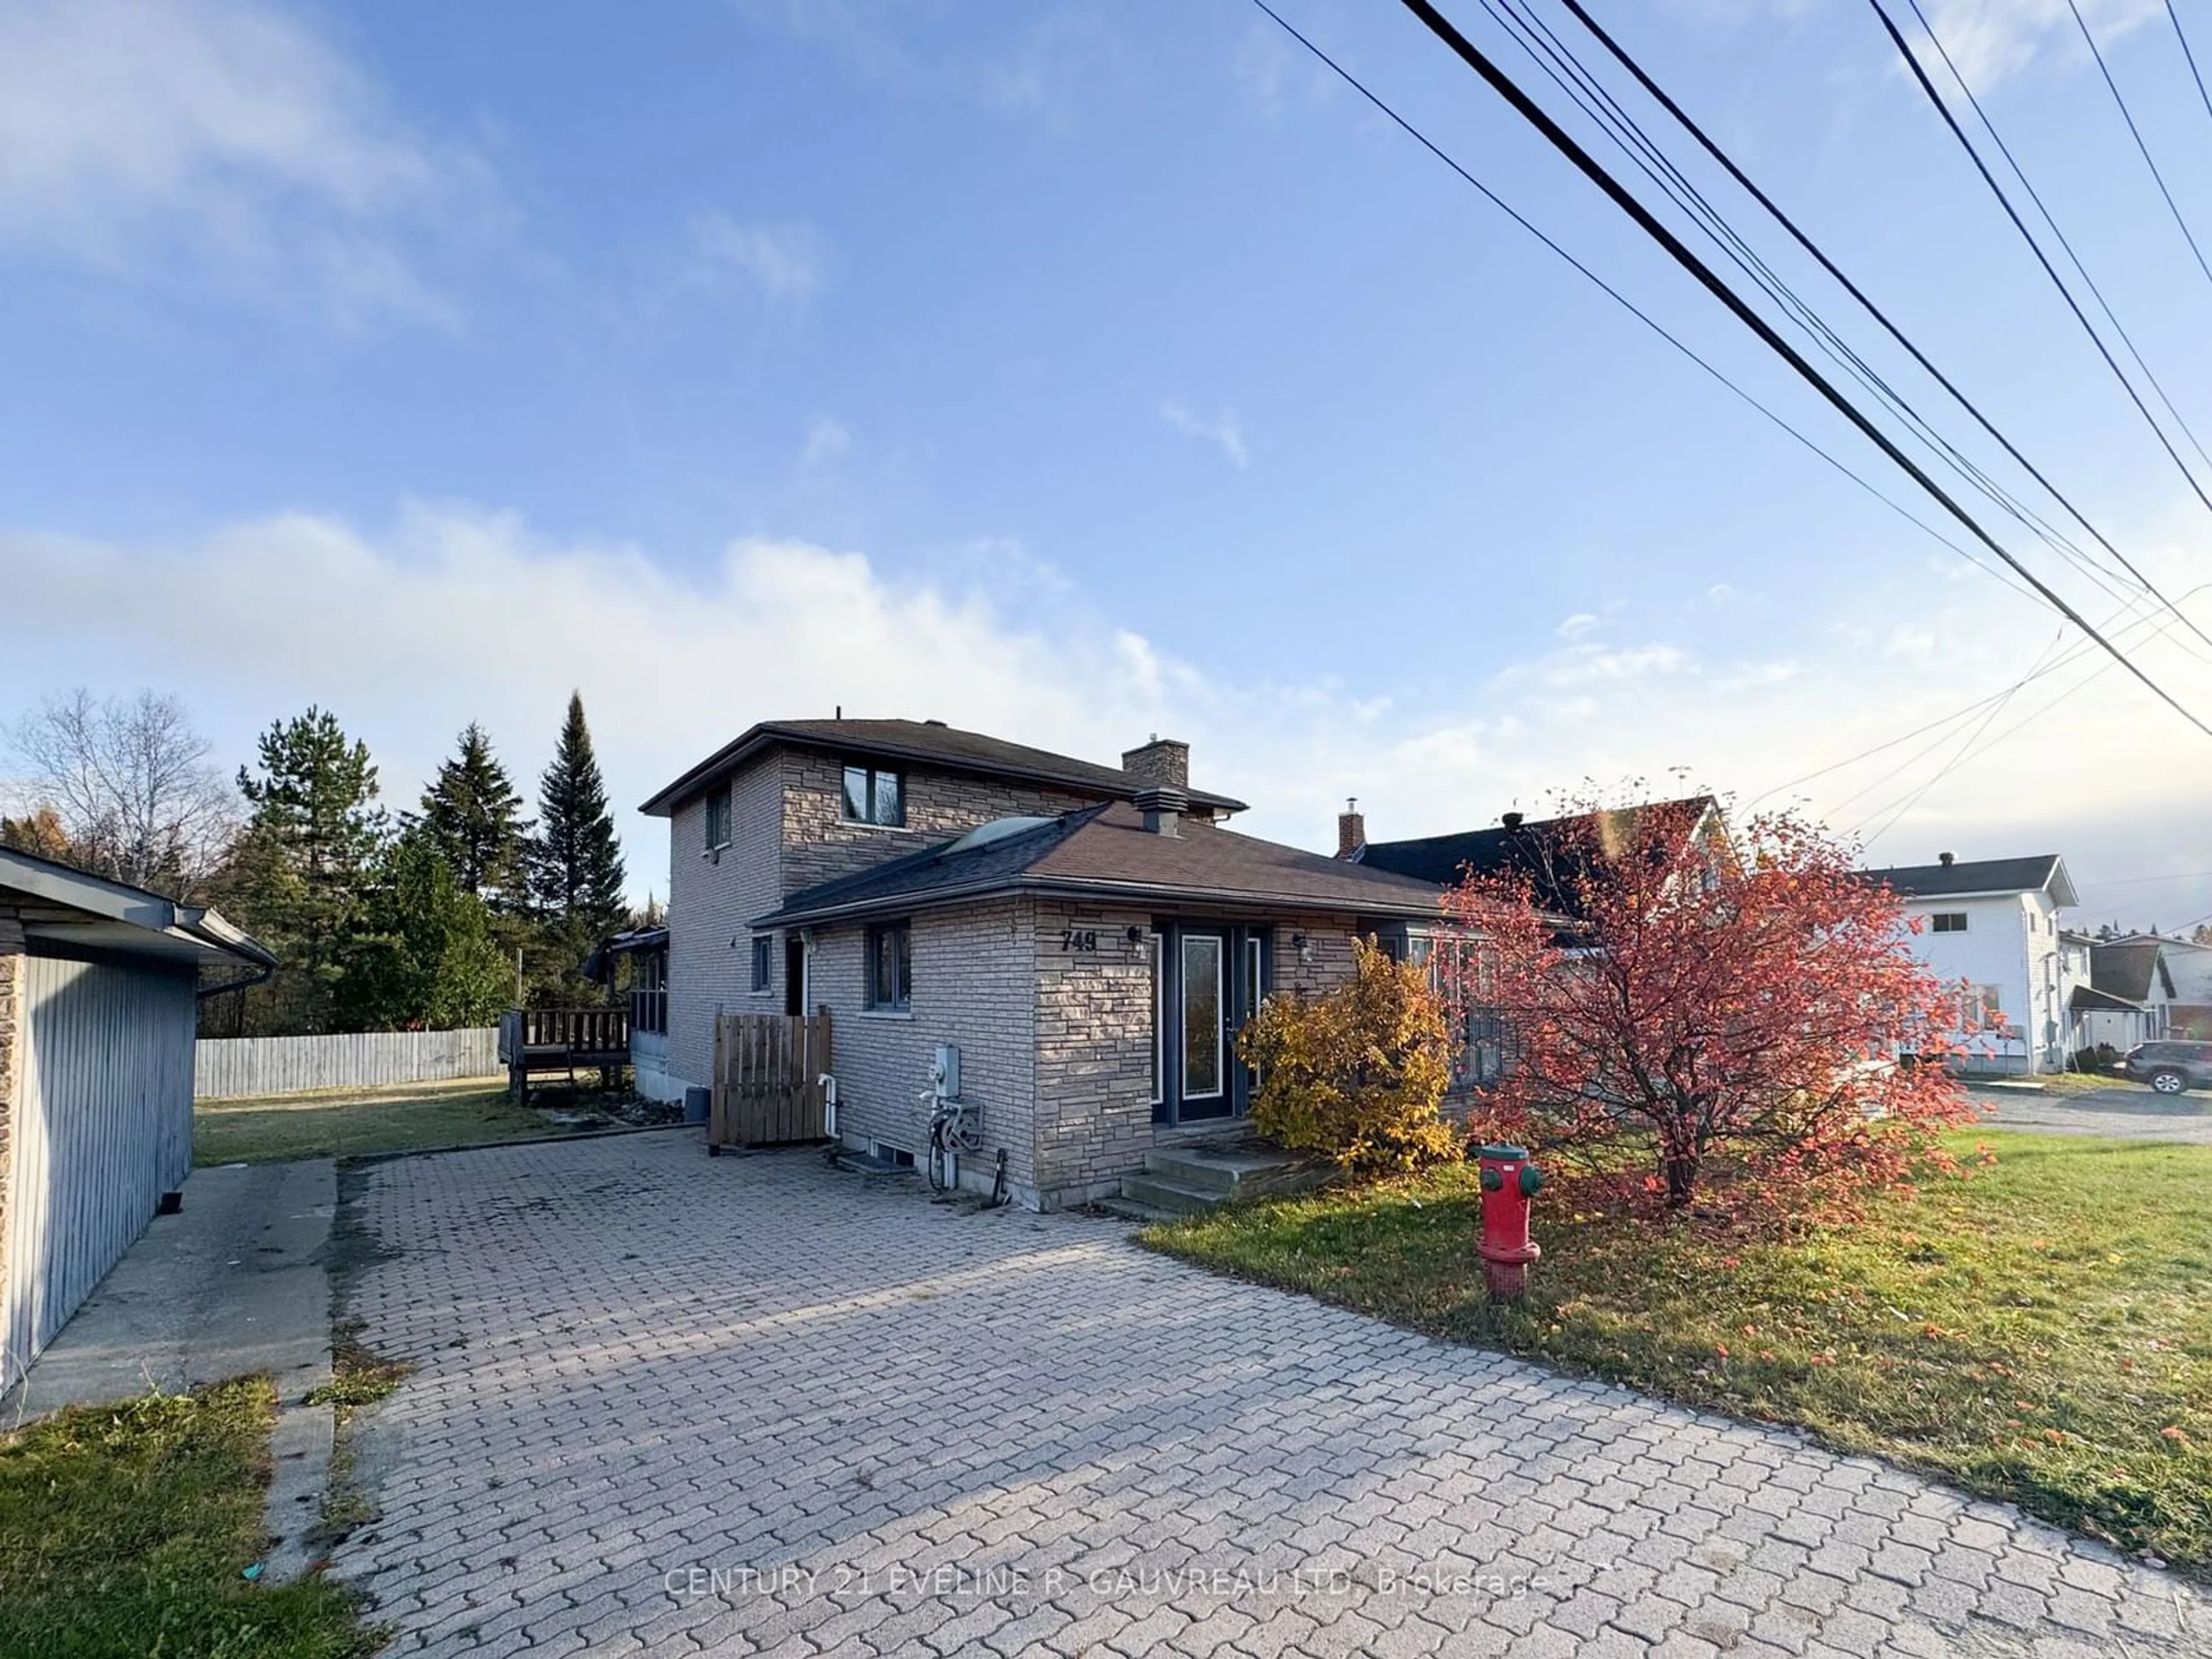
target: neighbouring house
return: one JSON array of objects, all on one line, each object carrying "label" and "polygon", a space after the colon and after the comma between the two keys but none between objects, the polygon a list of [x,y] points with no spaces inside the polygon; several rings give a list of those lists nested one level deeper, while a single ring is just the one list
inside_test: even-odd
[{"label": "neighbouring house", "polygon": [[1437,886],[1245,836],[1224,827],[1243,803],[1190,786],[1187,744],[1155,737],[1110,768],[925,720],[832,719],[762,723],[685,772],[641,808],[671,821],[665,1055],[672,1084],[708,1085],[720,1015],[831,1013],[839,1138],[850,1148],[903,1164],[925,1152],[934,1068],[949,1050],[950,1087],[981,1120],[981,1155],[960,1161],[961,1184],[989,1188],[1000,1164],[1016,1201],[1048,1209],[1116,1194],[1158,1143],[1231,1129],[1248,1109],[1255,1080],[1234,1054],[1234,1035],[1267,994],[1321,988],[1349,973],[1354,937],[1437,924]]},{"label": "neighbouring house", "polygon": [[[1337,860],[1358,866],[1422,882],[1439,890],[1458,886],[1469,877],[1520,875],[1528,878],[1534,902],[1559,921],[1565,943],[1581,906],[1573,887],[1583,863],[1594,851],[1604,855],[1630,843],[1636,813],[1652,811],[1678,812],[1687,833],[1703,842],[1714,860],[1729,857],[1726,822],[1712,796],[1702,796],[1531,821],[1517,811],[1504,811],[1496,827],[1389,842],[1370,842],[1355,799],[1339,817]],[[1455,1091],[1493,1085],[1510,1061],[1510,1037],[1496,1014],[1478,1006],[1463,1009],[1464,1025],[1452,1075]],[[1396,954],[1419,956],[1425,947],[1425,929],[1398,929],[1381,940]]]},{"label": "neighbouring house", "polygon": [[276,958],[219,915],[17,851],[0,849],[0,1395],[11,1388],[161,1208],[173,1206],[191,1166],[197,1006],[203,968],[232,965],[245,971],[232,985],[265,977]]},{"label": "neighbouring house", "polygon": [[2069,1062],[2070,991],[2062,981],[2061,911],[2076,905],[2076,894],[2059,854],[1963,861],[1945,852],[1936,864],[1869,870],[1866,878],[1883,884],[1905,901],[1905,912],[1921,921],[1911,947],[1938,979],[1960,986],[1961,1018],[1950,1039],[1967,1050],[1960,1063],[1966,1069],[2032,1075],[2064,1068]]},{"label": "neighbouring house", "polygon": [[2212,1042],[2212,945],[2192,939],[2163,937],[2163,959],[2173,981],[2176,1000],[2169,1010],[2170,1036]]},{"label": "neighbouring house", "polygon": [[2167,953],[2175,942],[2153,935],[2134,935],[2094,941],[2089,949],[2090,978],[2087,987],[2075,988],[2074,1003],[2082,1015],[2082,1046],[2094,1049],[2106,1045],[2121,1054],[2142,1042],[2163,1039],[2174,1032],[2174,1010],[2179,1000]]}]

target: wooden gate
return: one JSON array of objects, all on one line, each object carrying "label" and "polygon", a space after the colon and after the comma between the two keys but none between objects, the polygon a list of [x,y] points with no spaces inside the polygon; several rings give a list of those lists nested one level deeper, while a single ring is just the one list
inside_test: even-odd
[{"label": "wooden gate", "polygon": [[832,1071],[831,1016],[825,1012],[811,1016],[741,1014],[721,1016],[716,1022],[708,1142],[710,1147],[784,1145],[825,1138],[825,1091],[818,1079]]}]

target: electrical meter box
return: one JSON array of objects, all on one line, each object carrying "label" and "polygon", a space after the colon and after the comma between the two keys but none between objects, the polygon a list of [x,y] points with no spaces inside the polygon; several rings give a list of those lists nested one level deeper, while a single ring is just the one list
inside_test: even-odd
[{"label": "electrical meter box", "polygon": [[940,1098],[958,1099],[962,1096],[960,1049],[957,1044],[937,1044],[933,1070]]}]

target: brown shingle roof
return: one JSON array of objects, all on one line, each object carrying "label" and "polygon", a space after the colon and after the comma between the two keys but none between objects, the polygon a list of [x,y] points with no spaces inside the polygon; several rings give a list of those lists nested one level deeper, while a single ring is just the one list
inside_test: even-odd
[{"label": "brown shingle roof", "polygon": [[[1148,781],[1122,770],[927,720],[835,719],[760,722],[665,787],[638,809],[647,815],[668,816],[682,800],[757,754],[778,744],[866,759],[886,758],[992,776],[1056,784],[1107,798],[1128,799]],[[1201,789],[1186,791],[1194,803],[1223,813],[1245,810],[1245,803]]]},{"label": "brown shingle roof", "polygon": [[1198,822],[1185,821],[1175,836],[1149,832],[1134,806],[1118,801],[1055,819],[984,846],[958,850],[953,842],[793,895],[778,910],[751,923],[754,927],[789,926],[827,919],[882,914],[1022,890],[1164,902],[1199,902],[1226,908],[1316,910],[1418,918],[1438,915],[1440,891],[1436,884],[1378,871]]}]

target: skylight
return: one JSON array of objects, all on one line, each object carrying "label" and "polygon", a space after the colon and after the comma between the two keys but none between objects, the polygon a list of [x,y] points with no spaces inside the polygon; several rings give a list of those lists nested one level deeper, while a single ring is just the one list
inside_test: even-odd
[{"label": "skylight", "polygon": [[991,845],[1007,838],[1051,824],[1056,820],[1049,817],[1015,816],[993,820],[968,831],[945,849],[942,856],[951,856]]}]

